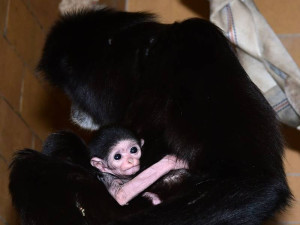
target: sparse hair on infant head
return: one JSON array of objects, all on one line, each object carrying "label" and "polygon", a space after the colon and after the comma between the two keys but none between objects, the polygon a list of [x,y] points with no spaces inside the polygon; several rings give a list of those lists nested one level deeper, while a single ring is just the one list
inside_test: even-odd
[{"label": "sparse hair on infant head", "polygon": [[116,125],[112,125],[110,126],[106,126],[100,129],[92,140],[89,145],[90,151],[90,158],[97,157],[101,158],[102,159],[106,159],[110,150],[114,146],[119,142],[123,140],[131,140],[136,142],[140,147],[143,143],[143,140],[138,138],[136,134],[132,131],[126,128]]}]

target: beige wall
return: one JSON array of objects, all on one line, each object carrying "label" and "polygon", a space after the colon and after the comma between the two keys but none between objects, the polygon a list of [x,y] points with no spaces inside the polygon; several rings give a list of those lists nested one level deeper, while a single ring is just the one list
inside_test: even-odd
[{"label": "beige wall", "polygon": [[[69,121],[69,102],[61,93],[36,77],[34,69],[39,58],[45,37],[49,28],[58,15],[57,6],[59,0],[0,0],[0,125],[0,225],[12,225],[17,224],[16,214],[12,208],[8,191],[8,165],[14,152],[25,147],[40,150],[44,139],[49,133],[58,129],[74,128]],[[256,0],[258,7],[300,66],[300,0]],[[191,17],[200,17],[208,19],[209,13],[208,0],[103,0],[106,4],[119,8],[125,8],[129,11],[140,11],[144,10],[156,13],[161,21],[167,23]],[[295,195],[296,201],[291,209],[278,217],[278,221],[300,225],[300,134],[289,128],[284,127],[283,130],[287,140],[286,163],[286,168],[290,185]],[[84,136],[84,131],[75,130]]]}]

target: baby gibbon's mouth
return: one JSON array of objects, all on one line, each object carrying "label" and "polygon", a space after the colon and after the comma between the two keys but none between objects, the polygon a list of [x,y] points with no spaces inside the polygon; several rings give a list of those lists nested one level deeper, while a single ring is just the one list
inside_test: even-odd
[{"label": "baby gibbon's mouth", "polygon": [[133,175],[136,174],[139,170],[139,166],[141,165],[137,164],[139,165],[136,165],[130,168],[125,170],[124,172],[127,173],[127,172],[131,174],[129,175]]},{"label": "baby gibbon's mouth", "polygon": [[128,169],[127,169],[124,171],[130,170],[136,167],[139,167],[141,165],[139,164],[134,166],[133,166]]}]

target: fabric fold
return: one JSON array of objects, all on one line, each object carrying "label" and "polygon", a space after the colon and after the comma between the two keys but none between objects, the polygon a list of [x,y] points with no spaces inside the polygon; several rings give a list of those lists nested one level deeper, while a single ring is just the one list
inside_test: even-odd
[{"label": "fabric fold", "polygon": [[236,47],[237,54],[242,65],[248,74],[251,80],[257,85],[278,115],[280,121],[290,126],[300,128],[300,71],[297,65],[284,47],[275,33],[258,10],[253,0],[210,0],[210,20],[223,30],[225,34]]}]

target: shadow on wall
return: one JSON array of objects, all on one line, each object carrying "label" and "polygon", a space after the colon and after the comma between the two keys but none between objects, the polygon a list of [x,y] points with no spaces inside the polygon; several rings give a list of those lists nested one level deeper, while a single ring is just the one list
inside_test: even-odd
[{"label": "shadow on wall", "polygon": [[281,130],[283,135],[285,139],[285,144],[290,148],[298,151],[299,153],[300,151],[300,132],[294,128],[289,127],[285,125],[282,125],[282,129]]},{"label": "shadow on wall", "polygon": [[71,103],[68,97],[58,88],[52,86],[45,81],[41,77],[37,77],[43,84],[45,91],[40,93],[40,96],[36,96],[37,101],[35,107],[31,107],[29,111],[30,115],[30,118],[35,118],[31,120],[34,130],[36,130],[39,135],[43,140],[52,132],[56,132],[60,130],[70,130],[76,133],[86,141],[90,140],[91,132],[82,129],[78,126],[72,123],[70,116]]},{"label": "shadow on wall", "polygon": [[191,0],[180,0],[180,2],[191,10],[196,13],[203,18],[209,20],[210,9],[209,8],[209,1],[207,0],[197,0],[199,1]]}]

